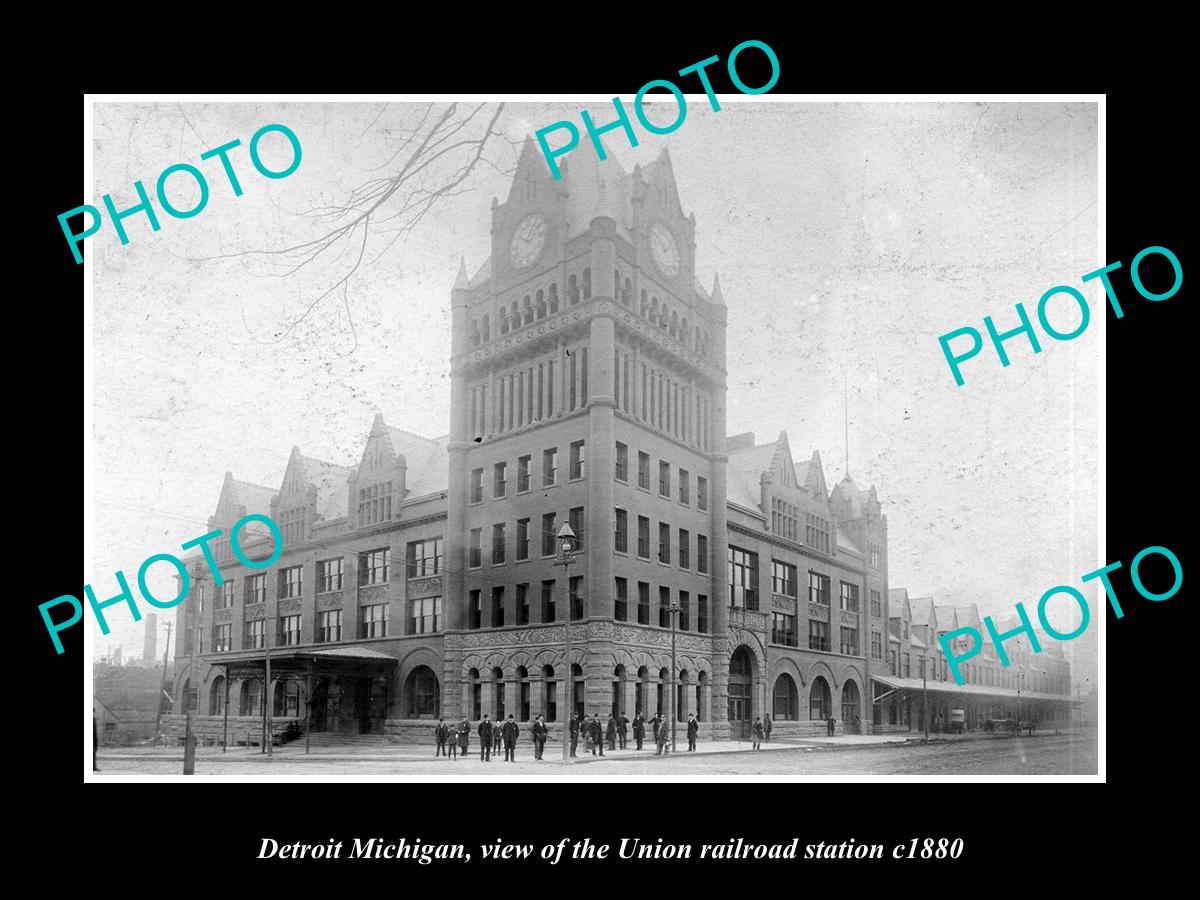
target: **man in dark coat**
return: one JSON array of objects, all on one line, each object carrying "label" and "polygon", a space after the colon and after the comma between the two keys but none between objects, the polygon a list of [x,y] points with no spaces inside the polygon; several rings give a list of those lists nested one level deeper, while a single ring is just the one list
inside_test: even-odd
[{"label": "man in dark coat", "polygon": [[764,717],[764,740],[769,742],[772,730],[772,721],[770,715],[766,714]]},{"label": "man in dark coat", "polygon": [[493,725],[489,719],[489,715],[485,713],[477,729],[481,741],[480,756],[481,761],[490,761],[491,750],[493,743]]},{"label": "man in dark coat", "polygon": [[516,722],[513,714],[510,713],[508,719],[504,724],[502,730],[502,735],[505,753],[505,761],[515,761],[515,750],[519,733],[519,726]]},{"label": "man in dark coat", "polygon": [[688,751],[695,751],[699,726],[694,714],[689,714],[687,729]]},{"label": "man in dark coat", "polygon": [[570,743],[570,756],[575,757],[579,737],[580,725],[577,714],[572,714],[569,721]]},{"label": "man in dark coat", "polygon": [[617,719],[617,726],[620,749],[626,749],[627,741],[627,733],[629,722],[628,717],[622,712]]},{"label": "man in dark coat", "polygon": [[669,735],[669,729],[665,718],[661,718],[656,715],[655,722],[655,739],[657,747],[656,755],[661,755],[666,752],[665,748]]},{"label": "man in dark coat", "polygon": [[445,724],[443,719],[439,718],[438,723],[435,729],[434,733],[436,748],[435,756],[449,755],[447,749],[447,740],[449,733],[449,729]]},{"label": "man in dark coat", "polygon": [[827,730],[828,736],[834,736],[835,732],[835,728],[836,720],[830,713],[826,722],[827,726]]},{"label": "man in dark coat", "polygon": [[603,742],[604,734],[604,727],[601,723],[600,714],[596,714],[591,721],[591,733],[593,744],[592,751],[594,755],[604,755],[604,746]]},{"label": "man in dark coat", "polygon": [[458,758],[458,725],[454,726],[444,726],[446,730],[446,735],[445,750],[447,758]]},{"label": "man in dark coat", "polygon": [[535,759],[540,760],[543,758],[544,747],[548,736],[548,729],[541,714],[539,714],[536,718],[532,726],[532,734],[535,747]]},{"label": "man in dark coat", "polygon": [[464,717],[459,725],[457,729],[457,740],[460,757],[465,759],[469,749],[469,738],[470,728],[468,719]]},{"label": "man in dark coat", "polygon": [[636,750],[642,750],[646,727],[644,718],[640,712],[635,714],[633,725],[633,732],[636,743]]},{"label": "man in dark coat", "polygon": [[498,754],[502,745],[502,735],[503,719],[496,721],[493,725],[493,751]]},{"label": "man in dark coat", "polygon": [[606,727],[606,738],[609,750],[615,750],[616,746],[617,728],[615,716],[610,715]]}]

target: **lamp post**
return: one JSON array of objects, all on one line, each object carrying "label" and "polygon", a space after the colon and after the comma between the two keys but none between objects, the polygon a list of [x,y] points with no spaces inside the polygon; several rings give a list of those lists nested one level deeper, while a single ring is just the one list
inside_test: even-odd
[{"label": "lamp post", "polygon": [[569,568],[574,560],[574,549],[576,537],[569,524],[564,522],[556,535],[560,549],[553,564],[564,566],[564,574],[568,581],[568,591],[565,615],[564,663],[565,675],[564,705],[566,716],[563,721],[563,741],[562,746],[563,762],[569,764],[572,760],[570,752],[570,725],[573,712],[573,691],[574,685],[571,661],[571,636],[572,600],[569,588]]},{"label": "lamp post", "polygon": [[681,608],[677,603],[672,603],[669,609],[671,620],[671,657],[670,688],[671,692],[669,705],[671,720],[671,753],[677,752],[676,739],[676,734],[678,714],[677,708],[677,689],[676,647],[677,617]]}]

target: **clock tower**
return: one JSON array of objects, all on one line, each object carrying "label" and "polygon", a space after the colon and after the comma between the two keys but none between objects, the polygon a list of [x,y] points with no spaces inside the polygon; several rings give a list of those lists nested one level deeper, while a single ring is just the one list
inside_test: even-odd
[{"label": "clock tower", "polygon": [[[725,432],[725,308],[718,281],[708,292],[695,277],[695,218],[682,212],[669,154],[627,174],[616,160],[580,153],[564,163],[562,180],[554,181],[531,138],[526,140],[506,202],[492,201],[492,256],[472,276],[462,264],[452,294],[450,474],[447,519],[446,641],[443,710],[447,717],[530,719],[540,713],[560,727],[572,714],[668,715],[673,693],[680,722],[694,711],[708,737],[724,737],[727,654]],[[579,551],[571,567],[554,566],[555,534],[564,521],[577,533]],[[572,617],[572,659],[562,656],[566,616]],[[670,657],[672,608],[677,608],[675,670]]]}]

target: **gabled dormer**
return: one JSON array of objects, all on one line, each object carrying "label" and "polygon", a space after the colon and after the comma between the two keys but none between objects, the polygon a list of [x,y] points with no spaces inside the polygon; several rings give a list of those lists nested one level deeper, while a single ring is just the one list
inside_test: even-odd
[{"label": "gabled dormer", "polygon": [[[233,477],[232,472],[226,471],[215,512],[208,520],[209,531],[220,529],[222,535],[211,543],[215,559],[220,562],[233,558],[228,536],[233,525],[249,514],[272,515],[275,490],[264,486],[238,480]],[[258,535],[265,533],[265,527],[259,523],[250,523],[247,527],[248,532]]]},{"label": "gabled dormer", "polygon": [[280,527],[284,537],[284,546],[309,540],[316,526],[345,516],[345,487],[350,468],[301,454],[299,446],[293,446],[279,492],[272,502],[272,517]]}]

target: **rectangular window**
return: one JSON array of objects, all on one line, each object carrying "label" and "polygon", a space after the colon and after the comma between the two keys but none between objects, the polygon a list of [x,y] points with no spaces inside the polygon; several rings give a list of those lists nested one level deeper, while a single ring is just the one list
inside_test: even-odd
[{"label": "rectangular window", "polygon": [[616,507],[615,513],[614,548],[616,552],[626,553],[628,548],[628,513],[624,508]]},{"label": "rectangular window", "polygon": [[899,673],[897,661],[897,651],[893,650],[889,650],[888,654],[889,668],[889,673],[896,677]]},{"label": "rectangular window", "polygon": [[493,481],[493,498],[503,498],[506,494],[506,482],[507,462],[499,462],[494,464]]},{"label": "rectangular window", "polygon": [[245,638],[244,645],[245,649],[260,649],[264,648],[265,644],[266,623],[264,619],[259,619],[246,622],[245,629]]},{"label": "rectangular window", "polygon": [[577,441],[570,444],[570,453],[569,462],[570,470],[569,479],[574,480],[585,478],[585,457],[584,453],[585,441]]},{"label": "rectangular window", "polygon": [[580,588],[583,581],[583,576],[572,576],[569,580],[569,595],[571,615],[571,620],[578,620],[583,618],[583,599],[580,592]]},{"label": "rectangular window", "polygon": [[411,578],[435,575],[442,572],[444,565],[444,549],[443,540],[440,536],[419,541],[407,543],[407,577]]},{"label": "rectangular window", "polygon": [[685,569],[690,568],[690,534],[688,530],[679,528],[678,566]]},{"label": "rectangular window", "polygon": [[697,478],[697,507],[701,510],[708,510],[708,483],[706,478],[699,476]]},{"label": "rectangular window", "polygon": [[360,607],[360,619],[359,638],[374,638],[387,636],[388,632],[389,607],[387,603],[382,603]]},{"label": "rectangular window", "polygon": [[359,554],[359,584],[363,586],[386,583],[389,577],[390,548],[382,548]]},{"label": "rectangular window", "polygon": [[809,649],[813,650],[830,651],[829,624],[826,622],[809,619]]},{"label": "rectangular window", "polygon": [[616,577],[615,583],[614,619],[617,621],[627,621],[628,585],[626,578]]},{"label": "rectangular window", "polygon": [[637,618],[638,624],[649,625],[650,590],[650,585],[645,582],[638,582],[638,603]]},{"label": "rectangular window", "polygon": [[575,547],[577,551],[582,551],[586,550],[586,538],[585,534],[586,524],[583,507],[576,507],[569,510],[569,514],[568,523],[571,530],[575,535]]},{"label": "rectangular window", "polygon": [[330,592],[343,590],[343,571],[344,561],[341,557],[317,562],[317,570],[318,592]]},{"label": "rectangular window", "polygon": [[468,628],[473,630],[481,628],[482,609],[481,604],[481,593],[478,589],[469,591],[468,614]]},{"label": "rectangular window", "polygon": [[221,605],[216,608],[233,609],[235,596],[235,579],[229,578],[224,581],[221,591]]},{"label": "rectangular window", "polygon": [[529,623],[530,619],[530,610],[529,587],[528,583],[519,583],[516,589],[516,625],[525,625]]},{"label": "rectangular window", "polygon": [[830,553],[830,523],[826,520],[812,514],[807,514],[806,527],[806,544],[810,547],[826,554]]},{"label": "rectangular window", "polygon": [[557,448],[550,448],[543,451],[543,486],[550,486],[556,484],[557,472]]},{"label": "rectangular window", "polygon": [[299,597],[302,593],[302,577],[303,571],[302,566],[294,566],[278,570],[278,599],[285,599]]},{"label": "rectangular window", "polygon": [[517,489],[518,493],[528,492],[531,488],[531,455],[525,455],[518,458]]},{"label": "rectangular window", "polygon": [[661,586],[659,592],[659,608],[658,623],[660,628],[669,628],[671,624],[671,616],[670,612],[671,598],[670,587]]},{"label": "rectangular window", "polygon": [[902,658],[902,666],[901,675],[906,678],[911,676],[911,657],[909,653],[903,653]]},{"label": "rectangular window", "polygon": [[499,565],[504,563],[506,559],[506,523],[493,524],[492,537],[492,565]]},{"label": "rectangular window", "polygon": [[442,627],[442,599],[439,595],[434,597],[416,598],[409,601],[409,634],[422,634],[440,632]]},{"label": "rectangular window", "polygon": [[910,629],[908,620],[901,619],[901,636],[903,640],[908,641],[910,636]]},{"label": "rectangular window", "polygon": [[491,615],[491,627],[503,627],[505,623],[505,604],[504,600],[505,588],[502,586],[497,586],[492,588]]},{"label": "rectangular window", "polygon": [[788,646],[797,646],[797,641],[795,629],[795,616],[778,612],[773,613],[771,642]]},{"label": "rectangular window", "polygon": [[708,633],[708,599],[706,595],[700,594],[697,597],[697,631],[700,633]]},{"label": "rectangular window", "polygon": [[638,516],[638,557],[644,559],[649,559],[650,555],[649,544],[650,535],[649,520],[646,516]]},{"label": "rectangular window", "polygon": [[553,580],[545,580],[541,582],[541,622],[551,622],[555,621],[556,615],[556,608],[554,592],[556,582]]},{"label": "rectangular window", "polygon": [[696,571],[700,574],[707,574],[709,570],[708,539],[706,535],[697,535],[697,550]]},{"label": "rectangular window", "polygon": [[336,642],[341,640],[342,610],[336,609],[319,612],[317,618],[316,641],[321,642]]},{"label": "rectangular window", "polygon": [[660,522],[659,527],[659,556],[658,558],[660,563],[670,564],[671,560],[670,551],[670,524]]},{"label": "rectangular window", "polygon": [[517,525],[516,548],[516,557],[518,561],[529,559],[529,532],[530,518],[523,518],[518,520]]},{"label": "rectangular window", "polygon": [[859,590],[857,585],[842,581],[840,588],[840,607],[842,611],[856,613],[859,611]]},{"label": "rectangular window", "polygon": [[690,503],[690,480],[689,471],[680,468],[678,477],[679,491],[679,502],[686,505]]},{"label": "rectangular window", "polygon": [[481,566],[482,562],[482,528],[476,528],[469,531],[469,543],[468,568],[477,568]]},{"label": "rectangular window", "polygon": [[870,562],[871,566],[878,568],[882,568],[882,557],[881,548],[877,545],[869,544]]},{"label": "rectangular window", "polygon": [[477,468],[472,470],[470,478],[470,503],[477,503],[482,502],[483,498],[483,487],[482,482],[483,472],[483,468]]},{"label": "rectangular window", "polygon": [[614,477],[618,480],[624,482],[628,482],[628,449],[627,445],[621,442],[616,442],[616,451],[614,467]]},{"label": "rectangular window", "polygon": [[853,628],[842,626],[840,629],[840,649],[842,654],[849,655],[858,655],[859,651],[858,646],[858,630]]},{"label": "rectangular window", "polygon": [[668,462],[660,460],[659,465],[659,495],[665,497],[670,497],[670,488],[671,482],[670,465]]},{"label": "rectangular window", "polygon": [[556,514],[552,512],[543,514],[542,519],[542,553],[543,557],[547,557],[554,556],[556,552]]},{"label": "rectangular window", "polygon": [[642,452],[638,452],[638,487],[647,490],[650,488],[650,475],[649,470],[650,462],[650,458],[649,454]]},{"label": "rectangular window", "polygon": [[871,616],[877,618],[881,618],[882,614],[881,591],[871,589],[870,594],[870,598]]},{"label": "rectangular window", "polygon": [[776,594],[793,598],[797,596],[797,590],[796,581],[797,571],[795,566],[776,560],[772,560],[772,591]]},{"label": "rectangular window", "polygon": [[301,614],[280,617],[279,625],[278,645],[283,646],[299,645],[301,639]]},{"label": "rectangular window", "polygon": [[871,653],[872,659],[882,660],[882,638],[880,632],[876,631],[872,631],[871,646]]},{"label": "rectangular window", "polygon": [[810,570],[809,601],[826,606],[830,605],[830,580],[828,576]]},{"label": "rectangular window", "polygon": [[690,597],[689,592],[681,590],[679,594],[679,606],[680,608],[678,626],[680,630],[685,631],[690,630]]},{"label": "rectangular window", "polygon": [[232,626],[230,623],[214,625],[212,646],[214,652],[223,652],[232,650]]},{"label": "rectangular window", "polygon": [[758,609],[757,587],[758,583],[758,555],[730,545],[728,552],[728,567],[729,601],[731,606],[754,610]]}]

